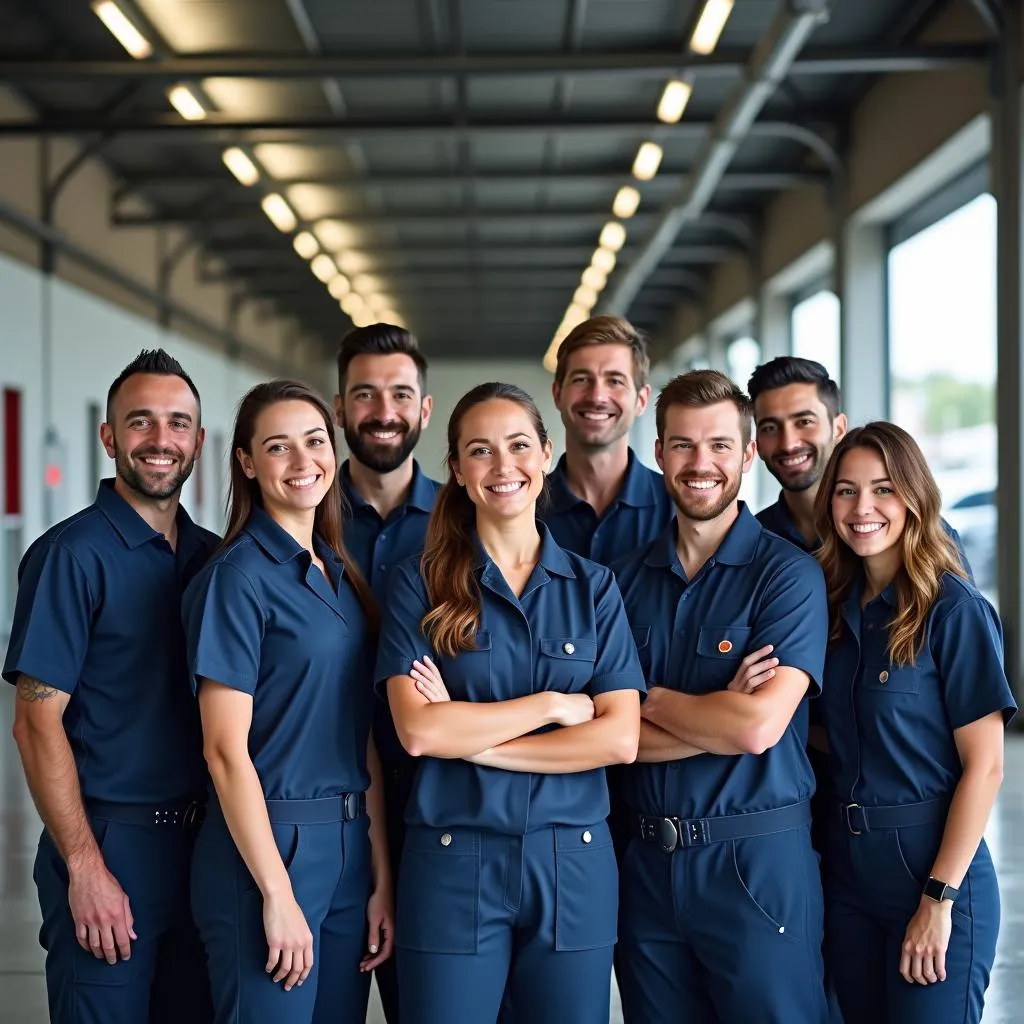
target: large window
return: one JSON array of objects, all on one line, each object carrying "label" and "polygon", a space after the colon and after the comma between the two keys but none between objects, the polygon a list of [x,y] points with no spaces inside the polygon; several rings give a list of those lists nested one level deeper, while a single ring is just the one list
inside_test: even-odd
[{"label": "large window", "polygon": [[823,287],[799,298],[793,305],[791,316],[791,346],[793,355],[818,361],[823,364],[831,377],[840,383],[840,303],[838,297],[831,291]]},{"label": "large window", "polygon": [[995,600],[996,482],[997,436],[995,414],[996,345],[996,203],[991,195],[983,193],[891,247],[888,263],[891,400],[892,419],[912,433],[924,451],[943,495],[943,515],[959,532],[978,585]]},{"label": "large window", "polygon": [[[745,392],[749,378],[761,360],[761,350],[759,342],[749,334],[745,333],[729,342],[726,348],[727,374]],[[744,476],[739,497],[748,503],[755,512],[761,508],[761,495],[760,478],[757,461],[750,471]]]}]

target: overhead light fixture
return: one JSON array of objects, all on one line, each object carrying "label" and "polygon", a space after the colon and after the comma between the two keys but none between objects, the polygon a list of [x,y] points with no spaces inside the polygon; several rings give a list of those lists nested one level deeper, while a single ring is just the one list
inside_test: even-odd
[{"label": "overhead light fixture", "polygon": [[225,150],[222,156],[223,162],[240,183],[246,186],[251,186],[259,180],[260,174],[258,169],[250,157],[241,149],[237,147],[232,147]]},{"label": "overhead light fixture", "polygon": [[183,118],[188,121],[198,121],[206,118],[207,112],[204,106],[188,86],[183,84],[179,84],[170,88],[167,92],[167,97],[169,101]]},{"label": "overhead light fixture", "polygon": [[610,221],[603,228],[599,238],[599,244],[601,248],[609,249],[613,252],[618,252],[624,244],[626,237],[626,231],[623,225],[616,221]]},{"label": "overhead light fixture", "polygon": [[266,215],[279,230],[286,233],[293,232],[297,225],[296,216],[284,198],[279,193],[270,193],[261,199],[261,205]]},{"label": "overhead light fixture", "polygon": [[657,116],[660,121],[667,124],[676,124],[681,118],[691,97],[693,88],[692,83],[686,80],[670,80],[665,87],[657,109]]},{"label": "overhead light fixture", "polygon": [[621,219],[628,219],[634,215],[640,203],[640,192],[632,186],[625,185],[620,188],[614,200],[612,209],[615,216]]},{"label": "overhead light fixture", "polygon": [[308,231],[302,231],[293,238],[293,246],[297,254],[304,259],[310,260],[319,253],[319,245],[315,237]]},{"label": "overhead light fixture", "polygon": [[707,0],[690,40],[690,49],[697,54],[710,55],[716,47],[734,6],[735,0]]},{"label": "overhead light fixture", "polygon": [[370,309],[379,314],[388,309],[391,303],[391,299],[379,293],[372,293],[364,295],[365,303]]},{"label": "overhead light fixture", "polygon": [[607,274],[596,266],[588,266],[584,271],[581,277],[582,284],[599,292],[603,290],[607,282]]},{"label": "overhead light fixture", "polygon": [[585,285],[581,284],[576,290],[573,297],[573,302],[590,311],[596,304],[598,299],[598,295],[597,291]]},{"label": "overhead light fixture", "polygon": [[340,300],[341,309],[351,317],[365,308],[365,304],[360,295],[355,292],[351,291]]},{"label": "overhead light fixture", "polygon": [[153,48],[149,41],[113,0],[99,0],[91,5],[94,12],[118,41],[131,56],[137,59],[144,59],[153,55]]},{"label": "overhead light fixture", "polygon": [[351,315],[352,323],[357,327],[365,327],[369,326],[377,321],[373,313],[364,306]]},{"label": "overhead light fixture", "polygon": [[569,305],[562,323],[568,326],[570,330],[590,317],[590,309],[575,301]]},{"label": "overhead light fixture", "polygon": [[594,253],[591,260],[591,266],[597,269],[607,275],[611,273],[615,266],[617,258],[615,252],[604,248],[598,248]]},{"label": "overhead light fixture", "polygon": [[391,324],[400,327],[405,327],[401,321],[401,317],[391,308],[380,310],[378,315],[381,322]]},{"label": "overhead light fixture", "polygon": [[365,296],[377,292],[381,289],[381,283],[379,279],[371,275],[365,274],[359,274],[352,279],[353,288]]},{"label": "overhead light fixture", "polygon": [[333,253],[338,253],[350,246],[356,241],[355,234],[350,226],[341,220],[323,220],[316,223],[315,232],[324,250]]},{"label": "overhead light fixture", "polygon": [[328,282],[328,290],[332,297],[340,301],[351,292],[351,286],[349,280],[342,274],[338,273]]},{"label": "overhead light fixture", "polygon": [[338,270],[333,260],[328,255],[321,253],[313,258],[309,264],[315,276],[322,282],[327,284],[338,274]]},{"label": "overhead light fixture", "polygon": [[663,156],[663,149],[659,144],[652,142],[645,142],[639,148],[632,169],[633,174],[638,180],[645,181],[651,180],[656,174]]},{"label": "overhead light fixture", "polygon": [[365,255],[359,252],[350,250],[346,250],[338,255],[338,264],[345,273],[352,275],[358,274],[369,269],[371,262]]}]

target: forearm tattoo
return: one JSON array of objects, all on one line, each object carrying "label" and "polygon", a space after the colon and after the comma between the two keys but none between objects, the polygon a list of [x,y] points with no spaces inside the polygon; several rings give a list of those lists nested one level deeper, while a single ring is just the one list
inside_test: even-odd
[{"label": "forearm tattoo", "polygon": [[25,675],[20,675],[17,685],[17,694],[19,699],[29,702],[43,702],[54,698],[58,691],[54,688],[39,680]]}]

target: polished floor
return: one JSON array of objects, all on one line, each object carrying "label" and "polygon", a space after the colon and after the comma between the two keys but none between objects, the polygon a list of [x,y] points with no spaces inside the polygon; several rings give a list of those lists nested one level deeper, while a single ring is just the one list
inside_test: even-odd
[{"label": "polished floor", "polygon": [[[26,791],[17,752],[10,738],[10,720],[13,695],[0,693],[0,1020],[5,1024],[43,1024],[47,1019],[41,952],[37,944],[38,910],[31,878],[31,865],[38,833],[38,821]],[[1024,737],[1014,737],[1009,740],[1004,788],[987,836],[1000,872],[1003,906],[1003,922],[998,956],[984,1019],[985,1024],[1015,1024],[1024,1018],[1024,879]],[[374,996],[367,1024],[382,1024],[383,1019]],[[615,1006],[612,1024],[622,1020]]]}]

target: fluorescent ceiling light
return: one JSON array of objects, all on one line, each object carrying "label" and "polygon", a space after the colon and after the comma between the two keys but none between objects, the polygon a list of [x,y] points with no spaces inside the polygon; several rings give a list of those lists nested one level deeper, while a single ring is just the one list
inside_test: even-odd
[{"label": "fluorescent ceiling light", "polygon": [[640,194],[637,189],[627,185],[620,188],[614,200],[612,209],[615,216],[621,219],[628,219],[634,215],[639,205],[640,199]]},{"label": "fluorescent ceiling light", "polygon": [[319,251],[319,245],[316,238],[311,232],[303,231],[296,235],[293,241],[293,246],[298,255],[307,260],[311,260]]},{"label": "fluorescent ceiling light", "polygon": [[626,238],[626,231],[623,225],[615,221],[610,221],[604,227],[599,238],[599,244],[601,248],[609,249],[614,252],[618,252],[622,247]]},{"label": "fluorescent ceiling light", "polygon": [[[353,244],[356,240],[355,235],[351,227],[342,221],[336,220],[324,220],[318,222],[315,228],[315,232],[325,250],[329,252],[337,253]],[[353,271],[347,270],[350,274]]]},{"label": "fluorescent ceiling light", "polygon": [[382,309],[379,313],[380,322],[394,325],[400,327],[404,326],[399,315],[392,309]]},{"label": "fluorescent ceiling light", "polygon": [[693,52],[703,55],[710,55],[716,47],[721,35],[733,9],[735,0],[707,0],[699,20],[690,41],[690,48]]},{"label": "fluorescent ceiling light", "polygon": [[633,166],[633,174],[638,180],[645,181],[650,180],[656,175],[662,159],[663,151],[661,146],[653,142],[645,142],[639,147]]},{"label": "fluorescent ceiling light", "polygon": [[113,0],[100,0],[92,4],[92,9],[112,34],[130,55],[138,60],[150,57],[153,53],[152,45]]},{"label": "fluorescent ceiling light", "polygon": [[597,292],[593,289],[581,284],[576,290],[573,297],[574,303],[589,310],[593,309],[597,302],[598,296]]},{"label": "fluorescent ceiling light", "polygon": [[332,297],[338,300],[343,299],[351,290],[351,286],[348,280],[344,275],[339,273],[331,279],[328,285],[328,290]]},{"label": "fluorescent ceiling light", "polygon": [[681,119],[692,93],[692,84],[685,80],[671,80],[666,85],[657,109],[657,118],[665,124],[675,124]]},{"label": "fluorescent ceiling light", "polygon": [[364,309],[365,305],[361,296],[356,293],[351,291],[340,300],[340,304],[343,311],[351,317],[356,313]]},{"label": "fluorescent ceiling light", "polygon": [[260,174],[255,164],[243,150],[237,147],[232,147],[225,150],[222,156],[223,162],[240,183],[246,186],[251,186],[259,180]]},{"label": "fluorescent ceiling light", "polygon": [[183,118],[188,121],[197,121],[205,119],[207,115],[207,111],[200,101],[187,85],[179,84],[167,90],[167,96],[169,101]]},{"label": "fluorescent ceiling light", "polygon": [[293,231],[297,225],[297,221],[295,215],[286,201],[280,194],[272,193],[263,197],[261,205],[266,215],[279,230],[286,233]]},{"label": "fluorescent ceiling light", "polygon": [[592,256],[591,265],[607,275],[611,273],[615,266],[617,257],[615,253],[610,250],[603,248],[598,248]]},{"label": "fluorescent ceiling light", "polygon": [[365,274],[359,274],[353,278],[352,283],[354,289],[365,296],[377,292],[381,289],[381,283],[379,279],[371,275]]},{"label": "fluorescent ceiling light", "polygon": [[381,314],[383,310],[388,309],[391,304],[391,299],[386,296],[378,293],[365,294],[364,298],[367,306],[376,313]]},{"label": "fluorescent ceiling light", "polygon": [[574,302],[567,308],[563,323],[570,326],[570,330],[576,326],[589,318],[590,310],[577,302]]},{"label": "fluorescent ceiling light", "polygon": [[326,284],[332,280],[338,274],[338,270],[334,262],[328,255],[321,253],[312,259],[310,265],[315,276],[322,282]]},{"label": "fluorescent ceiling light", "polygon": [[346,250],[337,257],[339,265],[344,272],[351,275],[359,274],[368,270],[371,265],[370,260],[362,253],[350,250]]},{"label": "fluorescent ceiling light", "polygon": [[554,374],[557,367],[557,355],[561,342],[561,337],[556,334],[551,343],[547,352],[544,357],[543,362],[544,369],[548,372]]},{"label": "fluorescent ceiling light", "polygon": [[582,284],[599,292],[604,288],[607,282],[607,274],[596,266],[589,266],[583,273],[581,277]]},{"label": "fluorescent ceiling light", "polygon": [[365,307],[363,307],[350,315],[353,323],[357,327],[366,327],[376,322],[374,314]]}]

